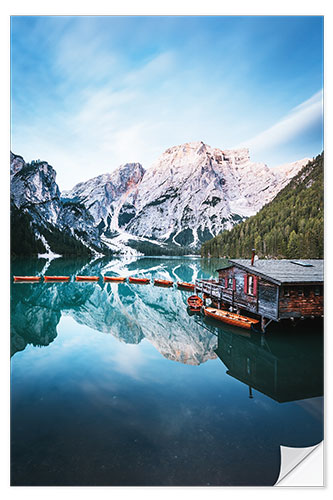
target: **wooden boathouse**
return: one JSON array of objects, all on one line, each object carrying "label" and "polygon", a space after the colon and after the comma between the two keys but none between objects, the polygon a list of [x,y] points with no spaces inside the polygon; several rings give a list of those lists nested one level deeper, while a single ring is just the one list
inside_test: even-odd
[{"label": "wooden boathouse", "polygon": [[215,306],[220,309],[227,308],[242,314],[247,313],[260,318],[262,332],[271,321],[278,321],[286,319],[292,320],[319,317],[323,317],[323,293],[324,265],[323,260],[271,260],[265,259],[255,260],[253,255],[251,260],[241,259],[229,259],[228,264],[218,270],[218,280],[196,280],[196,293],[201,292],[206,299],[210,298]]}]

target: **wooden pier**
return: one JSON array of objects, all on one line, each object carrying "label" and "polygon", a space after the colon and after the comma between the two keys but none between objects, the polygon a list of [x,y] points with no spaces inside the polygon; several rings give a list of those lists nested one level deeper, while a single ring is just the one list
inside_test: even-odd
[{"label": "wooden pier", "polygon": [[[236,290],[231,290],[223,287],[222,285],[215,281],[209,280],[196,280],[195,285],[195,293],[202,293],[206,295],[218,304],[219,309],[223,303],[230,305],[234,308],[241,309],[246,309],[246,310],[257,314],[259,311],[258,300],[253,297],[245,298],[241,295],[237,294]],[[276,319],[273,316],[272,319]]]}]

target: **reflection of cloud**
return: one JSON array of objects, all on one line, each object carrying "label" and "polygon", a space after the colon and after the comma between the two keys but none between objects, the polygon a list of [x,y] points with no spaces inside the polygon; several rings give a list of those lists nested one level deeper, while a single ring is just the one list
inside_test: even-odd
[{"label": "reflection of cloud", "polygon": [[147,357],[143,353],[140,347],[136,345],[125,344],[119,343],[117,346],[116,351],[117,352],[113,351],[110,357],[110,361],[112,362],[114,370],[131,377],[137,380],[142,380],[143,366],[147,361]]},{"label": "reflection of cloud", "polygon": [[321,421],[322,421],[324,412],[324,401],[322,397],[315,397],[317,398],[313,398],[306,400],[297,401],[296,404],[300,406],[311,415],[317,419]]},{"label": "reflection of cloud", "polygon": [[[100,355],[105,363],[112,365],[112,370],[116,371],[123,374],[131,377],[137,380],[141,380],[143,371],[142,366],[149,361],[149,357],[147,353],[143,353],[141,349],[138,345],[127,344],[120,342],[112,336],[104,336],[96,335],[97,330],[85,325],[80,324],[80,329],[78,330],[75,324],[76,320],[69,316],[63,316],[61,320],[62,327],[70,328],[72,333],[70,337],[64,337],[61,348],[72,349],[76,346],[81,350],[84,348],[90,348],[92,340],[91,335],[93,335],[93,340],[96,348],[100,350]],[[87,335],[82,335],[83,331]]]},{"label": "reflection of cloud", "polygon": [[308,130],[316,126],[322,120],[323,110],[323,95],[322,91],[319,91],[310,98],[296,107],[285,117],[277,123],[263,132],[252,138],[238,145],[238,147],[248,147],[253,151],[267,150],[283,144],[306,132]]}]

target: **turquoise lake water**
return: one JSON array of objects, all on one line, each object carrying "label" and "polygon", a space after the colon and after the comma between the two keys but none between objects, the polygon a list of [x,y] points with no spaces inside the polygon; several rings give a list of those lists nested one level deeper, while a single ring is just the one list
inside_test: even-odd
[{"label": "turquoise lake water", "polygon": [[[12,283],[11,295],[11,485],[165,485],[169,486],[188,485],[273,485],[278,478],[280,466],[280,445],[305,448],[323,440],[323,339],[321,327],[316,324],[291,330],[279,327],[264,336],[219,324],[187,312],[186,302],[189,292],[144,285],[105,283]],[[171,279],[176,282],[214,277],[218,262],[187,258],[142,258],[133,260],[101,259],[89,263],[81,260],[57,259],[47,264],[45,260],[15,260],[12,265],[12,275],[34,275],[39,273],[51,275],[100,274]]]}]

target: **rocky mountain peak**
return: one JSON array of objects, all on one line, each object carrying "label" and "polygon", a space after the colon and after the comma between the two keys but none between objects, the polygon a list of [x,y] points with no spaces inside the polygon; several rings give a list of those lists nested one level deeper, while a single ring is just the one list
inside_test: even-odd
[{"label": "rocky mountain peak", "polygon": [[15,155],[14,153],[10,152],[10,172],[11,178],[24,167],[25,163],[23,158],[21,157],[23,156]]},{"label": "rocky mountain peak", "polygon": [[126,191],[132,187],[134,187],[140,183],[144,175],[145,170],[140,163],[127,163],[122,165],[112,173],[110,177],[110,181],[122,191]]},{"label": "rocky mountain peak", "polygon": [[248,148],[243,148],[232,150],[224,150],[217,148],[213,148],[201,141],[191,142],[169,148],[161,155],[148,171],[150,171],[154,174],[164,171],[169,170],[171,174],[178,170],[184,172],[185,169],[188,173],[200,169],[202,174],[205,171],[213,168],[217,169],[234,167],[241,168],[250,163],[250,156]]},{"label": "rocky mountain peak", "polygon": [[51,165],[44,161],[37,160],[27,164],[21,156],[11,154],[11,196],[17,208],[24,206],[43,204],[59,199],[60,195],[60,191],[56,181],[56,172]]},{"label": "rocky mountain peak", "polygon": [[136,185],[142,180],[145,171],[140,163],[127,163],[119,166],[117,169],[110,173],[102,174],[88,180],[88,181],[79,183],[72,188],[71,190],[62,192],[62,197],[69,198],[79,197],[84,198],[89,196],[93,196],[101,192],[110,194],[113,199],[123,192]]}]

